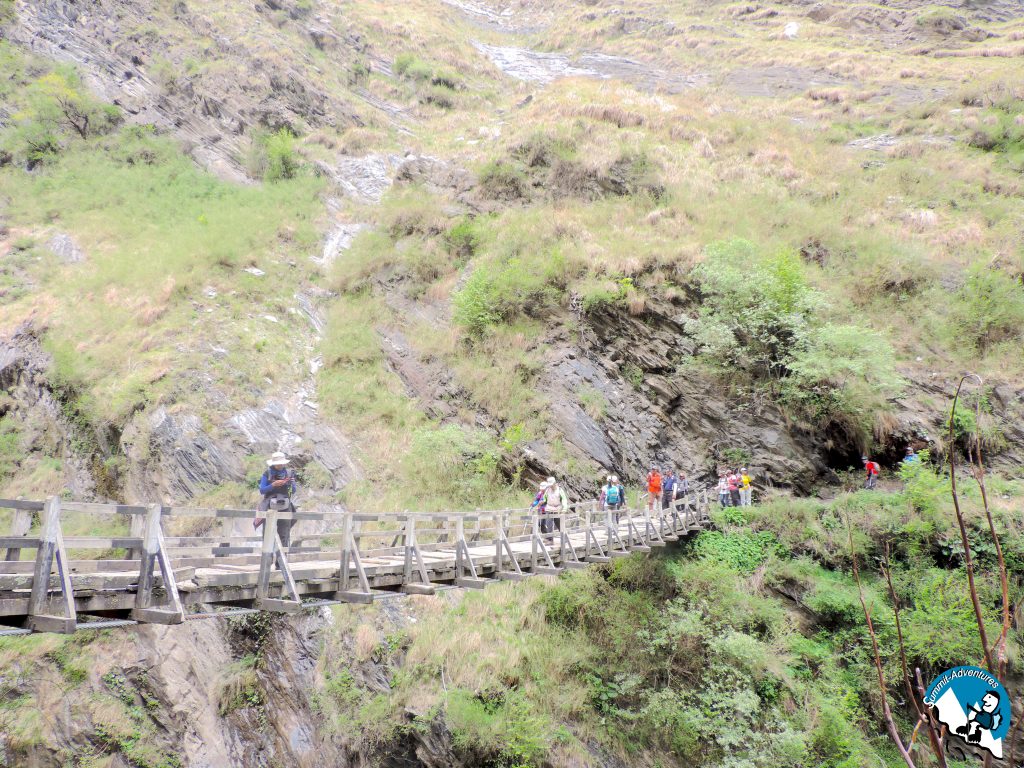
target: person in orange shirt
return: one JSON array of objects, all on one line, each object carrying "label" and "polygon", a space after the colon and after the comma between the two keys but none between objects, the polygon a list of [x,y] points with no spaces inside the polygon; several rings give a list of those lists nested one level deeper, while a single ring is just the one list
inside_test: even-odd
[{"label": "person in orange shirt", "polygon": [[652,465],[651,470],[647,476],[648,506],[648,511],[653,511],[655,507],[660,501],[662,493],[662,476],[659,469],[656,465]]}]

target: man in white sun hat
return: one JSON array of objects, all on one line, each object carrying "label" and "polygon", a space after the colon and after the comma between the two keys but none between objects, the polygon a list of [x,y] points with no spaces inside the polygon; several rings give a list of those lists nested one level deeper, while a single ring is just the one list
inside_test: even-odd
[{"label": "man in white sun hat", "polygon": [[[267,461],[268,469],[264,472],[259,481],[259,490],[263,497],[258,507],[258,511],[267,511],[271,509],[295,513],[295,508],[292,498],[296,491],[296,484],[294,471],[288,467],[289,460],[283,452],[277,451]],[[277,524],[277,531],[283,547],[290,547],[290,533],[295,521],[290,519],[278,519]],[[258,528],[263,522],[262,518],[257,518],[254,526]]]}]

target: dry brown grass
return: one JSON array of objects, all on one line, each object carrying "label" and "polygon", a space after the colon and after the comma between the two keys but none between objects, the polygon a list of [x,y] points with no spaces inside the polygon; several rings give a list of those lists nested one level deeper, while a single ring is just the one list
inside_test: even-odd
[{"label": "dry brown grass", "polygon": [[364,622],[359,624],[355,631],[354,641],[355,657],[361,661],[367,661],[372,658],[375,652],[380,645],[380,637],[378,632],[372,624]]},{"label": "dry brown grass", "polygon": [[619,106],[589,104],[580,109],[574,110],[574,114],[612,124],[619,128],[644,126],[647,122],[644,116],[639,113],[627,110]]},{"label": "dry brown grass", "polygon": [[979,49],[953,50],[936,51],[931,54],[934,58],[1013,58],[1024,57],[1024,46],[1019,47],[1010,47]]}]

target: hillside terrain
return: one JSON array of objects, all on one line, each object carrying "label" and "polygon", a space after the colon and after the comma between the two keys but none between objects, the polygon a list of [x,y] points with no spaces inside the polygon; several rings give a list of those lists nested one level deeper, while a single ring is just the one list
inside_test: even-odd
[{"label": "hillside terrain", "polygon": [[[928,673],[980,658],[944,468],[949,457],[982,451],[1018,611],[1024,566],[1024,2],[852,2],[377,1],[0,0],[0,496],[252,506],[266,453],[283,449],[296,461],[303,508],[458,510],[525,504],[536,481],[557,474],[575,498],[591,498],[610,471],[638,489],[651,463],[676,466],[704,485],[724,466],[749,465],[764,507],[721,512],[714,529],[674,554],[474,595],[335,609],[297,620],[273,618],[75,638],[0,639],[0,765],[178,766],[495,765],[874,766],[903,764],[888,741],[844,526],[851,525],[885,648],[890,692],[902,732],[912,731],[879,561],[890,556],[912,661]],[[976,483],[963,479],[989,620],[999,625],[999,584]],[[863,452],[883,463],[883,493],[855,492]],[[1021,692],[1020,627],[1007,642],[1012,690]],[[967,371],[983,381],[967,387],[949,439],[951,393]],[[920,472],[898,468],[907,446],[927,452]],[[64,534],[95,534],[92,521],[68,515]]]}]

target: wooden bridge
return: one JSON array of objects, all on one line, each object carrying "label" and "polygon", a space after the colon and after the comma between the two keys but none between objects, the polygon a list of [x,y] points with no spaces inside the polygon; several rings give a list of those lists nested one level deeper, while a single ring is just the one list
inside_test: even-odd
[{"label": "wooden bridge", "polygon": [[[481,588],[497,580],[520,580],[539,573],[550,575],[665,545],[702,528],[707,520],[707,490],[698,490],[666,509],[647,511],[644,500],[631,509],[601,511],[596,501],[573,504],[560,515],[539,514],[529,509],[443,513],[370,514],[346,511],[307,513],[79,503],[53,497],[44,502],[0,499],[0,509],[13,510],[11,530],[0,538],[0,617],[0,635],[97,629],[145,623],[176,624],[186,620],[269,610],[289,613],[340,602],[366,603],[394,593],[429,594],[446,587]],[[62,521],[80,523],[85,519],[96,530],[128,530],[125,536],[64,536]],[[303,521],[318,532],[294,534],[290,546],[283,546],[275,523],[284,519]],[[267,519],[260,530],[247,535],[251,520],[260,515]],[[215,527],[245,529],[242,535],[222,535],[212,532]],[[169,535],[164,528],[186,529],[203,535]]]}]

